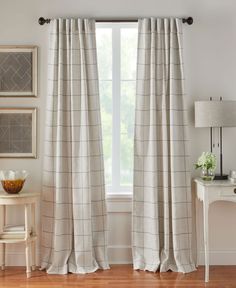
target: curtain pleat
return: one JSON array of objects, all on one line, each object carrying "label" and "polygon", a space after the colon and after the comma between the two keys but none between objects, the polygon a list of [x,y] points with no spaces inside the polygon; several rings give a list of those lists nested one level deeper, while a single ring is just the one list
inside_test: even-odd
[{"label": "curtain pleat", "polygon": [[51,22],[49,55],[48,92],[45,131],[45,142],[43,180],[42,215],[42,269],[46,269],[48,273],[58,274],[75,273],[87,273],[95,271],[99,268],[105,269],[109,268],[107,257],[107,233],[103,158],[101,128],[96,51],[95,28],[95,21],[87,19],[56,19]]},{"label": "curtain pleat", "polygon": [[151,271],[168,271],[189,272],[195,270],[195,265],[192,259],[191,239],[192,235],[191,200],[188,141],[186,130],[188,124],[185,104],[183,61],[182,24],[181,19],[146,19],[139,19],[137,78],[137,92],[135,118],[134,163],[133,225],[133,257],[134,269],[139,269]]}]

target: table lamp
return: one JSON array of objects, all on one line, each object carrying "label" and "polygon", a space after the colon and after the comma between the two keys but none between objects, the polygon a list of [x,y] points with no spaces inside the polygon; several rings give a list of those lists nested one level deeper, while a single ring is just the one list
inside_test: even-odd
[{"label": "table lamp", "polygon": [[195,127],[202,127],[200,128],[206,127],[210,128],[210,139],[211,153],[213,149],[212,132],[212,128],[219,127],[219,133],[220,161],[220,175],[215,175],[214,180],[224,180],[228,178],[228,175],[223,174],[223,159],[222,148],[223,144],[222,135],[222,127],[236,127],[236,101],[213,101],[195,101]]}]

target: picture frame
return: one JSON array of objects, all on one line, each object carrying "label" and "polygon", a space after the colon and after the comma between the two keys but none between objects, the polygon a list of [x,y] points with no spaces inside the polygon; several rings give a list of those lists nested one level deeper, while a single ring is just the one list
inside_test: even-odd
[{"label": "picture frame", "polygon": [[37,46],[4,46],[0,45],[0,97],[37,97],[37,58],[38,50]]},{"label": "picture frame", "polygon": [[36,158],[37,147],[37,135],[36,131],[37,125],[37,108],[0,108],[0,158]]}]

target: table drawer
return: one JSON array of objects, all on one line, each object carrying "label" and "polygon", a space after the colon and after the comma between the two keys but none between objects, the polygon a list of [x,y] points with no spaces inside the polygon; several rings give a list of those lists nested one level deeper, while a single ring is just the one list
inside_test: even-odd
[{"label": "table drawer", "polygon": [[223,196],[235,196],[236,198],[236,186],[233,186],[229,187],[222,187],[220,190],[220,195]]}]

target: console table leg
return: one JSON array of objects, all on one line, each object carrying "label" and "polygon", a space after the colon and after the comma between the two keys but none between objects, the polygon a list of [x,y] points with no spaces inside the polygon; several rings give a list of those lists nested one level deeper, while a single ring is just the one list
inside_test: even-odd
[{"label": "console table leg", "polygon": [[35,241],[32,241],[31,245],[32,257],[32,271],[35,271],[36,269],[35,260],[36,256],[35,249],[36,248]]},{"label": "console table leg", "polygon": [[199,242],[200,244],[199,237],[200,230],[199,227],[199,211],[198,207],[199,201],[197,197],[195,199],[195,206],[196,214],[195,212],[196,222],[195,220],[196,226],[196,267],[198,267],[199,263],[200,256],[199,253]]},{"label": "console table leg", "polygon": [[[6,246],[4,242],[2,245],[2,253],[1,257],[2,255],[1,262],[1,270],[4,271],[5,269],[5,262]],[[3,230],[6,224],[6,207],[4,204],[2,207],[2,230]]]},{"label": "console table leg", "polygon": [[30,260],[30,255],[28,254],[30,254],[29,250],[30,250],[29,244],[30,243],[26,242],[26,246],[25,250],[26,254],[26,270],[27,278],[30,278],[31,276]]},{"label": "console table leg", "polygon": [[[36,236],[36,231],[35,214],[35,203],[32,203],[31,206],[31,217],[32,225],[32,229],[31,229],[33,237],[35,234]],[[34,271],[36,268],[36,244],[34,240],[31,243],[32,262],[32,270]]]},{"label": "console table leg", "polygon": [[29,208],[29,204],[25,204],[25,235],[26,246],[25,250],[26,256],[26,270],[27,278],[31,277],[31,273],[30,260],[30,244],[28,238],[29,240],[29,214],[28,216]]},{"label": "console table leg", "polygon": [[5,269],[5,243],[2,244],[2,248],[1,263],[1,270],[4,271]]},{"label": "console table leg", "polygon": [[208,227],[208,212],[209,206],[208,208],[208,203],[204,202],[203,203],[203,207],[204,227],[204,243],[205,261],[205,282],[208,282],[209,280],[209,244]]}]

